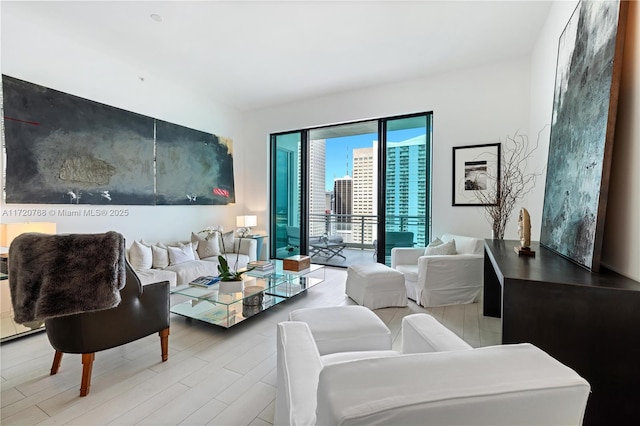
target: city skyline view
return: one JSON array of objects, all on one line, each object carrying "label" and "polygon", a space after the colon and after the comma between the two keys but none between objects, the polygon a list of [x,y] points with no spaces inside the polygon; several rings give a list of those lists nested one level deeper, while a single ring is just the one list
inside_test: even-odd
[{"label": "city skyline view", "polygon": [[[325,141],[325,190],[332,193],[334,186],[334,180],[338,178],[342,178],[347,175],[353,177],[353,150],[359,148],[370,148],[378,138],[377,133],[364,134],[334,138],[327,138]],[[388,142],[401,142],[419,136],[424,135],[424,128],[413,128],[388,132],[387,138]]]},{"label": "city skyline view", "polygon": [[[371,245],[377,238],[378,186],[379,182],[378,171],[379,158],[377,132],[343,137],[311,140],[309,156],[309,235],[339,235],[345,243]],[[411,232],[415,241],[424,241],[426,237],[424,223],[426,212],[427,181],[426,148],[426,134],[423,127],[409,130],[391,131],[387,133],[387,146],[384,153],[386,160],[386,221],[389,230]]]}]

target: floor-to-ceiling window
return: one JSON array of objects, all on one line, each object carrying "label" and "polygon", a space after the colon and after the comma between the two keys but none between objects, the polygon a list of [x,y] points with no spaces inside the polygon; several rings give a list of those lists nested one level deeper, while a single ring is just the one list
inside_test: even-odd
[{"label": "floor-to-ceiling window", "polygon": [[271,232],[270,257],[281,258],[300,253],[303,232],[302,227],[305,223],[301,220],[304,194],[302,180],[304,165],[302,150],[303,146],[302,141],[304,132],[298,131],[282,134],[271,135],[271,209],[270,222]]},{"label": "floor-to-ceiling window", "polygon": [[[277,237],[271,240],[271,256],[281,258],[293,254],[311,254],[313,262],[346,267],[353,263],[382,261],[388,264],[391,247],[422,245],[429,239],[430,194],[431,112],[398,117],[394,117],[308,129],[272,135],[271,157],[272,161],[271,233]],[[323,245],[328,245],[328,250],[323,250]]]},{"label": "floor-to-ceiling window", "polygon": [[431,113],[382,120],[385,141],[384,170],[385,190],[379,194],[384,200],[385,219],[384,224],[384,240],[385,250],[384,257],[378,257],[379,261],[390,264],[390,252],[393,247],[425,246],[429,240],[430,216],[430,181]]}]

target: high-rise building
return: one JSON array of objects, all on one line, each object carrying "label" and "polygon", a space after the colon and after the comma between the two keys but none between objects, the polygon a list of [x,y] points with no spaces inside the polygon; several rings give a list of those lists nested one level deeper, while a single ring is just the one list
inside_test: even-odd
[{"label": "high-rise building", "polygon": [[424,245],[426,241],[426,227],[424,222],[427,216],[427,194],[426,153],[425,134],[400,142],[388,142],[386,152],[386,166],[387,170],[386,187],[386,213],[387,223],[393,222],[393,225],[387,225],[387,230],[406,231],[414,232],[414,241],[419,245]]},{"label": "high-rise building", "polygon": [[353,220],[353,236],[354,242],[361,242],[370,246],[377,237],[376,219],[377,213],[377,186],[378,142],[374,141],[372,147],[362,148],[357,148],[353,150],[353,204],[352,208]]},{"label": "high-rise building", "polygon": [[326,213],[325,177],[326,173],[326,139],[310,141],[309,158],[309,236],[320,236],[327,232],[325,221]]},{"label": "high-rise building", "polygon": [[345,176],[342,178],[336,178],[334,181],[334,206],[333,211],[336,216],[336,232],[341,235],[342,235],[346,242],[351,242],[350,233],[352,229],[351,224],[352,205],[353,191],[353,179],[349,176]]}]

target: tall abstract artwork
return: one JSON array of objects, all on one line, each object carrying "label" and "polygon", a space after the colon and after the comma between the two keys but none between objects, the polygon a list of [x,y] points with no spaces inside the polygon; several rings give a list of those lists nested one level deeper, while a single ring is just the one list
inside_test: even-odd
[{"label": "tall abstract artwork", "polygon": [[5,136],[7,160],[6,175],[6,203],[149,205],[227,204],[235,201],[233,173],[232,140],[141,115],[3,75],[2,80]]},{"label": "tall abstract artwork", "polygon": [[628,4],[618,1],[582,1],[578,5],[560,38],[559,43],[551,133],[540,242],[542,245],[595,272],[599,270],[617,106],[622,54]]}]

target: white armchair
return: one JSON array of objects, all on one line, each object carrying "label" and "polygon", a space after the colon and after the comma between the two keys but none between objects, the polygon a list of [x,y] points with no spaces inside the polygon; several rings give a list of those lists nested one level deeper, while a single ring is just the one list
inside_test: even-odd
[{"label": "white armchair", "polygon": [[425,255],[425,247],[407,248],[394,248],[391,252],[391,266],[404,274],[408,298],[414,300],[421,306],[430,307],[458,304],[472,303],[477,301],[482,289],[483,277],[483,240],[471,237],[446,234],[440,238],[445,243],[455,239],[456,255]]},{"label": "white armchair", "polygon": [[307,323],[294,321],[281,322],[277,326],[277,384],[274,425],[449,425],[475,424],[494,425],[582,425],[590,388],[589,383],[572,370],[531,344],[504,345],[474,349],[427,314],[414,314],[404,318],[402,324],[402,351],[380,350],[341,352],[320,355],[315,339]]}]

